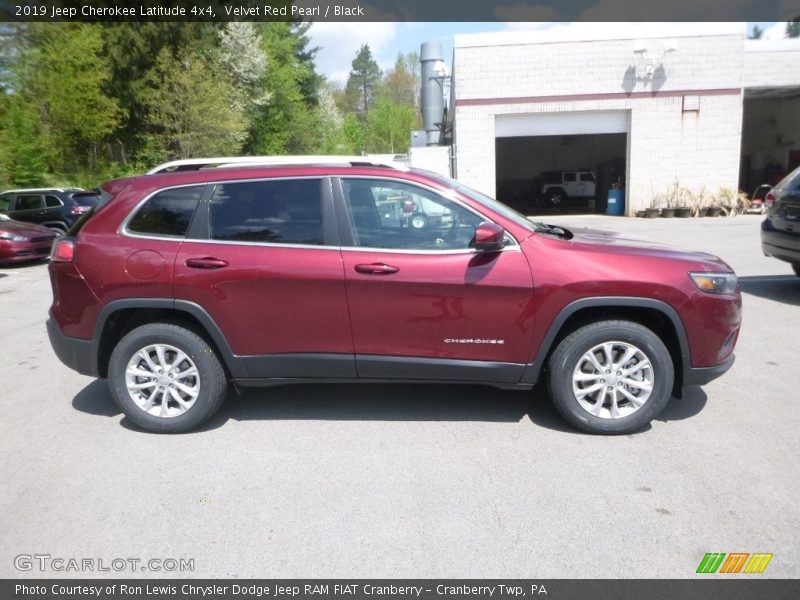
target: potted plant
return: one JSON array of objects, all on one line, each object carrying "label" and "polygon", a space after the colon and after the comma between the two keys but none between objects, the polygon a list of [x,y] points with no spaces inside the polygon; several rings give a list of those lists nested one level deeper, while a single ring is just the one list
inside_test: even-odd
[{"label": "potted plant", "polygon": [[675,213],[675,209],[673,197],[673,193],[669,192],[663,200],[663,205],[661,209],[660,216],[663,218],[669,218],[674,217]]},{"label": "potted plant", "polygon": [[699,217],[703,217],[707,215],[708,205],[709,199],[705,188],[702,188],[698,194],[694,196],[693,203],[693,212],[694,216]]},{"label": "potted plant", "polygon": [[693,210],[694,197],[691,191],[685,188],[680,188],[677,194],[676,203],[675,216],[679,218],[687,218],[692,216]]},{"label": "potted plant", "polygon": [[645,218],[655,218],[659,216],[660,210],[658,206],[659,202],[658,196],[654,196],[651,201],[650,205],[645,211]]},{"label": "potted plant", "polygon": [[717,200],[721,209],[721,213],[727,216],[735,216],[738,203],[737,195],[732,188],[721,188],[717,195]]},{"label": "potted plant", "polygon": [[717,197],[713,195],[710,195],[706,213],[705,216],[708,217],[719,217],[722,211],[722,208]]}]

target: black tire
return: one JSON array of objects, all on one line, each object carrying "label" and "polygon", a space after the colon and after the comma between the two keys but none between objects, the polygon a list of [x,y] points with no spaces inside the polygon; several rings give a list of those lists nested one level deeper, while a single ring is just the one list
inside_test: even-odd
[{"label": "black tire", "polygon": [[791,263],[791,266],[795,274],[799,277],[800,277],[800,263]]},{"label": "black tire", "polygon": [[[226,397],[227,379],[223,368],[213,349],[199,335],[184,327],[170,323],[152,323],[133,329],[118,342],[111,355],[108,372],[109,387],[116,404],[130,420],[145,430],[158,433],[182,433],[195,429],[217,412]],[[140,350],[155,344],[170,346],[183,352],[189,360],[184,365],[194,364],[199,375],[189,379],[198,386],[195,402],[181,414],[174,416],[157,416],[148,412],[134,401],[126,385],[126,368]],[[167,406],[175,410],[180,410],[175,401],[168,399]],[[140,362],[142,368],[150,370],[144,362]]]},{"label": "black tire", "polygon": [[[548,388],[555,407],[570,424],[585,432],[601,434],[625,434],[641,429],[660,413],[670,399],[674,380],[674,368],[669,352],[659,337],[651,330],[637,323],[623,320],[609,320],[593,323],[582,327],[563,339],[552,354],[548,363]],[[638,409],[624,397],[620,396],[620,405],[625,410],[634,410],[630,414],[614,417],[593,415],[578,399],[573,389],[573,375],[584,355],[597,346],[609,342],[616,342],[638,349],[651,365],[652,389],[649,396]],[[610,384],[624,386],[629,393],[640,394],[639,390],[617,382],[613,372],[608,376]],[[594,406],[605,406],[604,402],[611,404],[610,398],[606,400],[606,392],[601,389],[602,401],[598,399]],[[593,380],[605,386],[606,378]],[[617,399],[617,388],[612,388],[613,397]]]},{"label": "black tire", "polygon": [[55,233],[58,239],[66,235],[67,231],[63,227],[57,226],[49,226],[49,229]]},{"label": "black tire", "polygon": [[559,189],[549,190],[547,198],[548,203],[551,208],[559,208],[563,206],[566,195],[563,190]]}]

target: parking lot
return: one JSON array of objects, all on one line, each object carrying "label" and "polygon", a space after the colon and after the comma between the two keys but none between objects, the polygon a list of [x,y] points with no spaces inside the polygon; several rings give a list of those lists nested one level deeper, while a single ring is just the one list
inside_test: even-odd
[{"label": "parking lot", "polygon": [[577,229],[587,227],[719,254],[741,276],[744,321],[732,370],[717,381],[674,400],[651,426],[637,434],[617,437],[590,436],[573,431],[552,408],[542,388],[530,393],[466,386],[389,385],[288,386],[233,394],[212,422],[197,433],[173,436],[144,434],[123,418],[111,401],[105,381],[81,376],[60,364],[50,348],[44,325],[51,296],[46,264],[0,269],[2,418],[0,422],[0,577],[158,576],[162,573],[17,571],[13,557],[26,553],[68,558],[194,559],[193,572],[164,574],[197,577],[620,577],[624,578],[691,577],[706,552],[769,552],[775,555],[762,577],[796,577],[800,571],[800,437],[797,432],[799,392],[800,281],[787,264],[761,256],[758,216],[710,219],[631,219],[596,216],[549,217],[546,221]]}]

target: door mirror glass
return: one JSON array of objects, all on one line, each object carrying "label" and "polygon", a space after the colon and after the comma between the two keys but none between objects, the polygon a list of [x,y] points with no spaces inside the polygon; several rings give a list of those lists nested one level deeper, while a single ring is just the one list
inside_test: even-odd
[{"label": "door mirror glass", "polygon": [[494,223],[483,222],[477,227],[475,233],[475,248],[480,251],[486,251],[488,252],[501,250],[504,246],[505,231],[504,228]]}]

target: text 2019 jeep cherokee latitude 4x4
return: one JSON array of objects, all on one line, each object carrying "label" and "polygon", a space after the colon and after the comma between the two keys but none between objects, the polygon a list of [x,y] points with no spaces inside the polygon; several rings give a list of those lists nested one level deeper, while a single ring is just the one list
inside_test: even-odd
[{"label": "text 2019 jeep cherokee latitude 4x4", "polygon": [[[54,297],[47,329],[58,358],[80,373],[106,378],[120,410],[141,427],[158,432],[183,432],[199,426],[221,406],[229,381],[243,387],[299,382],[467,382],[509,389],[529,389],[544,375],[556,407],[571,424],[587,432],[622,433],[638,429],[654,418],[683,386],[705,384],[730,368],[740,324],[741,302],[736,276],[724,262],[711,255],[629,244],[611,236],[574,234],[561,228],[533,223],[499,203],[454,181],[427,172],[351,163],[289,166],[237,166],[135,177],[106,183],[102,202],[54,246],[50,268]],[[422,229],[402,221],[382,218],[380,198],[402,196],[437,206],[447,218]]]}]

